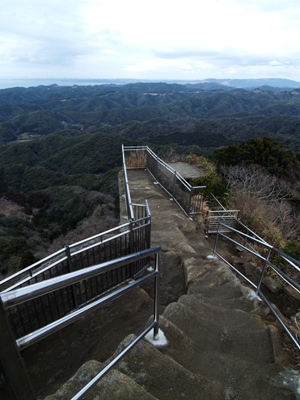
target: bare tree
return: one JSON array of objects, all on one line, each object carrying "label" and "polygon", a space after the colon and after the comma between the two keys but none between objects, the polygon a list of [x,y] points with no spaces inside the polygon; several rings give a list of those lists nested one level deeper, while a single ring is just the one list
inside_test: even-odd
[{"label": "bare tree", "polygon": [[[294,205],[288,200],[288,196],[295,193],[295,187],[289,182],[267,173],[258,165],[250,165],[248,166],[237,166],[223,167],[222,172],[227,180],[231,189],[233,205],[241,210],[242,216],[254,227],[259,230],[258,234],[269,236],[274,241],[276,236],[276,241],[285,240],[297,240],[300,233],[300,217],[297,213]],[[293,171],[295,179],[298,172],[300,177],[300,172]]]},{"label": "bare tree", "polygon": [[290,181],[291,181],[293,185],[293,189],[299,192],[300,190],[300,160],[296,160],[296,162],[285,171],[285,174],[289,180]]},{"label": "bare tree", "polygon": [[295,208],[289,201],[283,200],[276,203],[276,218],[275,222],[279,223],[284,237],[289,240],[297,240],[299,236],[300,232],[300,216],[296,212]]},{"label": "bare tree", "polygon": [[236,190],[241,190],[246,191],[252,195],[257,196],[265,200],[269,199],[280,198],[284,196],[284,191],[281,184],[277,177],[269,174],[265,172],[261,167],[257,165],[241,166],[236,166],[222,167],[222,172],[225,177],[230,185],[231,189]]}]

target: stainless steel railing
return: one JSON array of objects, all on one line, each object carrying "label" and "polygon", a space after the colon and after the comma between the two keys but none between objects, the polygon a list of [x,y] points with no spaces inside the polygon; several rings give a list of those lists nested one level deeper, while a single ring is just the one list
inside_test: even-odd
[{"label": "stainless steel railing", "polygon": [[[105,303],[114,299],[144,282],[154,279],[154,301],[153,320],[123,352],[119,355],[84,388],[72,399],[79,399],[107,372],[140,340],[152,329],[155,337],[158,331],[159,316],[158,312],[159,296],[159,272],[158,255],[160,246],[124,256],[114,260],[95,265],[76,271],[27,286],[0,293],[0,316],[1,328],[0,335],[1,339],[0,348],[1,369],[3,370],[15,399],[31,400],[35,397],[19,356],[19,350],[23,349],[70,324],[81,317],[97,309]],[[152,255],[155,255],[155,262],[153,267],[145,270],[143,275],[114,285],[107,291],[100,296],[95,297],[92,302],[87,302],[75,310],[16,340],[11,331],[10,323],[6,316],[8,311],[18,307],[25,303],[44,298],[49,295],[97,277],[103,275],[111,273],[117,275],[134,263],[146,259],[148,263]]]},{"label": "stainless steel railing", "polygon": [[[127,166],[127,168],[146,168],[156,181],[168,194],[177,204],[187,216],[199,213],[203,205],[203,196],[199,195],[200,190],[205,188],[205,186],[193,186],[188,182],[174,169],[164,161],[157,156],[148,146],[123,146],[123,161]],[[131,202],[130,198],[127,202]]]},{"label": "stainless steel railing", "polygon": [[131,198],[130,192],[128,179],[127,174],[126,161],[124,147],[122,144],[122,154],[123,170],[124,190],[127,215],[130,220],[133,220],[134,218],[134,212],[132,203]]},{"label": "stainless steel railing", "polygon": [[[17,273],[1,282],[0,289],[2,293],[8,293],[18,288],[31,288],[32,285],[79,270],[87,268],[92,265],[109,261],[133,253],[144,250],[150,247],[150,226],[151,222],[149,214],[103,233],[71,245]],[[140,274],[149,266],[149,260],[143,259],[132,263],[117,274],[108,272],[96,278],[91,278],[80,284],[75,284],[68,288],[60,289],[53,293],[46,295],[42,301],[33,300],[17,306],[13,309],[8,311],[7,317],[10,322],[14,335],[18,338],[35,330],[79,308],[83,304],[91,301],[98,296],[110,291],[114,286],[136,278]],[[148,212],[145,206],[143,211]]]},{"label": "stainless steel railing", "polygon": [[[168,194],[177,204],[187,216],[191,217],[197,214],[203,214],[206,234],[217,233],[220,221],[228,225],[234,226],[238,218],[239,210],[226,210],[223,206],[213,194],[210,195],[217,207],[213,210],[209,209],[204,213],[204,197],[202,193],[206,186],[193,186],[188,182],[174,169],[164,161],[157,156],[148,146],[122,146],[123,164],[128,168],[143,168],[148,170],[155,180]],[[131,200],[129,196],[127,204],[131,205]],[[124,185],[129,188],[128,183]],[[126,176],[124,180],[128,181]]]},{"label": "stainless steel railing", "polygon": [[[252,287],[256,293],[268,306],[271,311],[283,328],[298,350],[300,350],[300,343],[298,339],[299,329],[291,327],[291,321],[284,316],[284,310],[280,310],[278,305],[274,305],[274,299],[270,300],[266,290],[263,290],[263,283],[265,278],[269,275],[275,277],[276,281],[281,284],[283,288],[287,287],[296,294],[300,294],[300,284],[295,280],[300,278],[300,261],[282,252],[259,237],[241,223],[240,226],[244,231],[234,228],[219,221],[219,228],[217,232],[214,249],[214,253],[228,265]],[[238,247],[240,250],[245,251],[252,256],[257,266],[255,270],[257,273],[252,277],[247,276],[239,267],[235,265],[222,254],[222,250],[218,250],[218,244],[220,239],[224,240]],[[300,307],[300,301],[298,301],[298,307]]]},{"label": "stainless steel railing", "polygon": [[[122,147],[123,167],[124,191],[126,202],[126,209],[129,222],[123,224],[106,231],[67,246],[12,275],[0,281],[0,292],[13,289],[27,284],[36,283],[39,279],[43,280],[69,271],[69,265],[70,257],[76,256],[76,252],[80,252],[84,249],[93,249],[90,258],[95,261],[95,249],[99,246],[105,246],[110,253],[110,259],[124,254],[124,252],[120,251],[112,257],[112,249],[116,247],[114,244],[108,244],[109,242],[113,243],[118,237],[125,237],[124,242],[129,243],[129,239],[125,236],[128,236],[130,231],[135,237],[131,238],[131,242],[135,244],[135,251],[150,247],[150,234],[151,214],[147,200],[144,205],[132,203],[127,175],[124,147]],[[109,258],[99,260],[96,262],[105,261]],[[145,234],[141,233],[144,229]],[[145,239],[146,243],[142,244]]]},{"label": "stainless steel railing", "polygon": [[[230,226],[234,227],[239,222],[238,220],[239,210],[230,210],[226,209],[216,197],[211,193],[212,200],[209,208],[206,212],[204,216],[204,220],[205,232],[209,234],[215,233],[221,230],[225,231],[227,230],[226,226]],[[218,224],[222,223],[223,225]]]},{"label": "stainless steel railing", "polygon": [[[127,254],[129,246],[129,236],[132,235],[134,239],[138,239],[141,247],[136,249],[136,251],[150,247],[149,236],[146,231],[150,229],[151,217],[147,202],[145,206],[137,205],[132,206],[138,216],[137,219],[118,226],[106,231],[67,246],[8,277],[0,281],[0,292],[13,289],[28,284],[35,283],[39,280],[46,279],[69,271],[68,260],[81,253],[81,261],[83,258],[83,253],[87,252],[86,258],[90,258],[94,262],[106,261],[111,254],[115,253],[118,255]],[[142,246],[142,236],[147,241]],[[86,265],[81,263],[82,266],[76,268],[76,269],[84,267]]]},{"label": "stainless steel railing", "polygon": [[[8,277],[0,282],[0,369],[7,378],[15,399],[33,399],[33,393],[20,359],[19,351],[71,323],[82,316],[136,286],[150,279],[154,279],[154,321],[121,353],[125,353],[152,329],[156,336],[158,332],[158,248],[150,249],[151,233],[151,217],[149,205],[133,204],[131,200],[125,162],[123,166],[124,188],[127,207],[128,222],[122,225],[67,246],[51,255]],[[99,379],[118,361],[114,360],[99,375]],[[150,273],[151,257],[155,253],[155,265]],[[81,398],[83,394],[75,395],[74,399]]]}]

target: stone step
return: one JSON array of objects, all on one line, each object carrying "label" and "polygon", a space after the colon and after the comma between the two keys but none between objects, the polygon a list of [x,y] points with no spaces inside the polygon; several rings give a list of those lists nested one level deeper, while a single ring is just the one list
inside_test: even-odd
[{"label": "stone step", "polygon": [[208,297],[201,294],[193,294],[193,296],[197,297],[200,301],[204,303],[218,308],[231,309],[237,309],[242,310],[246,312],[255,312],[262,306],[262,301],[256,297],[252,291],[247,297],[243,295],[244,296],[232,298]]},{"label": "stone step", "polygon": [[176,303],[172,303],[166,307],[163,316],[175,324],[192,339],[204,350],[218,351],[225,354],[235,355],[240,358],[258,362],[261,360],[266,360],[271,363],[274,358],[272,351],[272,345],[268,328],[257,315],[247,313],[241,310],[226,310],[202,303],[197,299],[190,296],[184,296]]},{"label": "stone step", "polygon": [[[251,334],[254,338],[250,347],[245,338],[245,332],[242,332],[241,342],[238,336],[234,336],[234,350],[231,342],[228,348],[228,335],[223,334],[221,321],[219,329],[215,326],[209,328],[205,326],[207,335],[203,340],[203,332],[197,332],[197,323],[188,307],[184,307],[180,298],[178,307],[169,304],[160,320],[160,326],[169,342],[167,346],[162,348],[161,352],[168,355],[195,374],[212,378],[223,384],[224,394],[224,399],[255,399],[259,400],[274,399],[294,399],[289,390],[274,387],[273,380],[276,381],[280,364],[274,361],[283,359],[279,357],[275,357],[273,353],[273,335],[278,340],[276,328],[272,326]],[[176,323],[170,321],[167,317],[171,317],[172,307],[181,326],[180,329]],[[214,334],[214,328],[220,331],[219,336]],[[187,318],[182,319],[182,311]],[[195,327],[189,330],[191,326]]]},{"label": "stone step", "polygon": [[[113,370],[108,373],[84,398],[88,400],[102,399],[127,400],[171,400],[185,398],[194,399],[235,400],[239,399],[248,400],[252,399],[261,400],[295,400],[290,391],[273,385],[272,377],[276,374],[277,370],[274,364],[249,363],[245,360],[236,358],[228,354],[221,354],[216,351],[203,351],[197,343],[171,322],[162,316],[159,324],[168,340],[168,346],[158,349],[143,340],[122,359]],[[96,361],[90,361],[83,365],[69,382],[68,382],[55,393],[44,400],[68,400],[102,369],[104,365]],[[127,344],[133,340],[134,335],[129,335],[119,346],[114,355],[118,354]]]},{"label": "stone step", "polygon": [[[122,400],[126,399],[153,400],[158,400],[149,393],[128,376],[118,371],[113,369],[104,376],[84,397],[85,400],[93,400],[97,399],[106,400]],[[102,364],[94,360],[91,360],[80,367],[76,374],[54,394],[48,396],[43,400],[69,400],[80,390],[103,368]]]},{"label": "stone step", "polygon": [[[243,293],[240,282],[229,267],[225,264],[211,255],[209,259],[202,260],[198,258],[191,258],[184,261],[184,266],[187,290],[188,294],[200,293],[208,296],[208,297],[216,295],[215,287],[225,286],[223,288],[225,293],[220,292],[220,296],[229,298],[236,297],[240,297]],[[229,285],[229,288],[225,287]]]},{"label": "stone step", "polygon": [[[224,399],[224,386],[216,379],[199,374],[195,374],[172,358],[162,352],[151,344],[143,340],[119,362],[117,367],[120,372],[127,375],[145,389],[149,393],[156,398],[160,400],[171,400],[185,398],[190,399],[215,400]],[[116,353],[120,352],[124,345],[132,340],[132,336],[128,336],[120,345]]]},{"label": "stone step", "polygon": [[201,294],[206,297],[217,297],[221,299],[225,299],[240,298],[243,294],[240,286],[236,281],[223,282],[217,279],[218,278],[213,278],[213,282],[205,282],[197,281],[189,287],[188,293],[189,295],[196,294]]}]

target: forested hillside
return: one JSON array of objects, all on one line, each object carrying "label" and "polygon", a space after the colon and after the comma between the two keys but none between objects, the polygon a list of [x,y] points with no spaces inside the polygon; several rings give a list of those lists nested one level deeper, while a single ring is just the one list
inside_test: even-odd
[{"label": "forested hillside", "polygon": [[55,133],[67,136],[74,136],[90,132],[114,133],[124,138],[162,145],[173,143],[185,146],[190,145],[198,146],[198,152],[207,153],[211,148],[243,141],[253,137],[270,136],[295,149],[299,149],[300,116],[300,88],[282,91],[260,88],[254,90],[236,89],[215,84],[216,89],[207,90],[207,84],[186,85],[159,83],[137,83],[120,86],[114,85],[60,87],[56,85],[31,88],[15,88],[0,90],[0,143],[4,144],[11,141],[35,138]]},{"label": "forested hillside", "polygon": [[[264,156],[269,167],[274,168],[267,173],[281,175],[288,168],[296,186],[298,158],[296,153],[300,148],[300,89],[281,90],[263,87],[252,90],[239,89],[214,83],[187,85],[159,83],[136,83],[121,86],[114,85],[60,87],[56,85],[0,90],[0,271],[3,275],[23,267],[70,242],[75,241],[111,227],[117,223],[118,207],[117,174],[121,166],[121,144],[148,145],[164,157],[171,154],[184,155],[192,153],[212,158],[213,153],[218,166],[238,165],[249,157],[249,145],[243,148],[243,143],[252,138],[268,138],[277,142],[263,140],[265,152],[272,155],[273,159]],[[257,149],[249,158],[259,165],[262,153]],[[292,210],[298,210],[298,204],[295,197]],[[287,196],[292,196],[290,188]]]},{"label": "forested hillside", "polygon": [[10,271],[16,270],[27,265],[51,252],[80,239],[110,228],[118,222],[118,180],[117,176],[121,163],[121,149],[122,141],[119,136],[97,133],[68,137],[56,134],[52,134],[40,139],[2,146],[0,150],[0,271],[4,274]]}]

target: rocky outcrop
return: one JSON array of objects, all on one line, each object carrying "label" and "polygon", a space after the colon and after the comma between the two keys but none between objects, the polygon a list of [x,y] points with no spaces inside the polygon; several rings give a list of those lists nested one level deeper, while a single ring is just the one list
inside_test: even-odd
[{"label": "rocky outcrop", "polygon": [[[187,218],[182,213],[158,187],[151,184],[151,178],[138,170],[129,174],[132,198],[138,203],[144,198],[148,199],[152,213],[152,243],[162,245],[161,260],[161,281],[162,303],[160,327],[169,343],[163,347],[157,347],[143,340],[132,350],[86,395],[85,399],[154,399],[169,400],[179,399],[248,400],[268,400],[297,399],[297,384],[293,390],[284,383],[288,381],[282,371],[289,366],[289,355],[283,350],[280,326],[268,318],[270,312],[252,290],[242,285],[227,266],[212,255],[212,250],[203,234],[195,229],[195,223]],[[46,400],[67,400],[105,365],[95,361],[90,361],[81,367],[71,380]],[[134,336],[129,334],[116,349],[117,355]],[[251,265],[247,265],[249,272],[253,273]]]},{"label": "rocky outcrop", "polygon": [[[288,361],[286,353],[282,350],[280,332],[274,325],[267,324],[260,315],[264,306],[251,290],[245,289],[226,267],[215,260],[207,262],[203,270],[199,269],[198,278],[193,273],[193,281],[189,286],[188,293],[166,307],[160,319],[160,327],[168,341],[167,346],[157,348],[144,340],[119,362],[115,370],[107,374],[85,398],[90,399],[149,399],[153,398],[162,400],[187,398],[192,399],[263,399],[297,399],[289,388],[284,388],[280,373]],[[96,374],[101,368],[100,363],[90,362],[81,368],[72,380],[54,395],[47,397],[47,400],[60,400],[70,398],[75,389],[79,389],[88,378]],[[131,334],[118,347],[116,355],[133,339]]]}]

